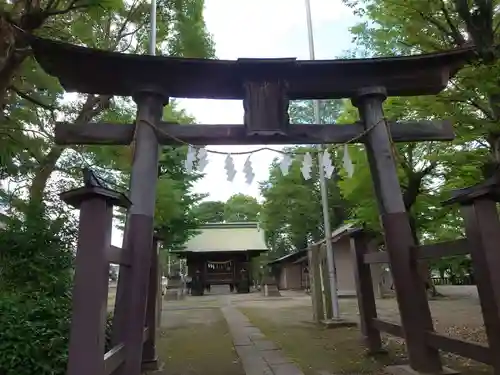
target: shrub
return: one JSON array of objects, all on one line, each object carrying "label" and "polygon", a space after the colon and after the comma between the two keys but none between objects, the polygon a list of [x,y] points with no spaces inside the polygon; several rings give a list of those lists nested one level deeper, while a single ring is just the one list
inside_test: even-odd
[{"label": "shrub", "polygon": [[66,368],[71,307],[72,262],[73,258],[72,246],[73,232],[66,227],[67,219],[50,220],[42,207],[31,207],[23,219],[9,219],[0,234],[0,375],[64,375]]},{"label": "shrub", "polygon": [[66,369],[68,336],[70,320],[70,312],[69,303],[58,298],[51,298],[44,295],[35,295],[31,296],[2,293],[0,297],[0,373],[7,375],[15,375],[49,374],[53,375],[64,374]]},{"label": "shrub", "polygon": [[109,351],[112,347],[111,346],[112,328],[113,314],[109,313],[111,314],[108,314],[105,329],[105,352]]}]

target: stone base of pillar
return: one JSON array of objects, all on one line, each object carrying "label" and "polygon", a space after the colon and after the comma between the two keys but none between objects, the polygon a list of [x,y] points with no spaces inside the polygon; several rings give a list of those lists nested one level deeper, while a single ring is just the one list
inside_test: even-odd
[{"label": "stone base of pillar", "polygon": [[270,284],[265,284],[263,290],[263,295],[267,297],[281,297],[281,294],[278,289],[276,285]]},{"label": "stone base of pillar", "polygon": [[321,322],[320,322],[325,328],[330,329],[346,327],[354,327],[358,325],[358,322],[348,320],[341,318],[337,319],[331,319],[321,320]]},{"label": "stone base of pillar", "polygon": [[153,360],[151,360],[143,361],[141,365],[141,371],[151,373],[160,372],[163,370],[164,364],[157,358]]},{"label": "stone base of pillar", "polygon": [[393,366],[388,366],[383,370],[389,375],[457,375],[461,373],[446,367],[443,367],[442,371],[434,373],[426,373],[424,374],[420,372],[414,370],[408,365],[397,365]]}]

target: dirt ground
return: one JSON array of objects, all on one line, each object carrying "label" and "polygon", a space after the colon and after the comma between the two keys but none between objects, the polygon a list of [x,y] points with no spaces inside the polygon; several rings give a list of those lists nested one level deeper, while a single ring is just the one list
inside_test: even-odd
[{"label": "dirt ground", "polygon": [[162,327],[157,345],[158,355],[165,366],[159,374],[168,375],[245,375],[234,348],[228,327],[222,315],[217,297],[192,297],[185,301],[164,302],[162,317]]},{"label": "dirt ground", "polygon": [[[403,340],[385,336],[390,355],[381,362],[368,360],[363,354],[363,348],[359,339],[359,332],[357,328],[347,328],[331,330],[319,329],[310,325],[312,315],[310,297],[303,294],[284,291],[282,299],[273,301],[245,300],[234,301],[237,305],[264,334],[283,348],[303,369],[306,374],[318,374],[319,370],[337,374],[362,373],[377,374],[385,364],[394,364],[405,362]],[[450,288],[446,287],[439,290],[445,297],[430,301],[430,305],[436,331],[461,339],[485,343],[485,335],[479,302],[475,293],[466,287]],[[489,367],[469,360],[443,353],[443,359],[446,364],[460,371],[465,375],[492,374]],[[378,317],[393,322],[399,322],[396,300],[392,299],[377,300]],[[341,314],[348,319],[358,320],[358,312],[356,299],[340,299]]]},{"label": "dirt ground", "polygon": [[[312,312],[310,297],[302,292],[284,292],[280,297],[266,298],[259,293],[226,295],[222,293],[200,297],[189,297],[181,301],[164,301],[163,307],[161,335],[158,341],[158,353],[165,366],[161,374],[176,375],[245,375],[232,343],[232,338],[220,310],[225,304],[232,304],[249,317],[250,321],[281,348],[287,356],[301,367],[305,375],[334,374],[364,374],[381,375],[385,365],[405,363],[406,359],[402,339],[384,337],[389,355],[374,359],[365,355],[358,328],[324,329],[311,324]],[[439,290],[446,296],[430,302],[436,330],[454,337],[481,342],[485,341],[483,325],[478,298],[473,289],[460,288]],[[444,364],[460,371],[464,375],[481,375],[492,374],[490,367],[443,353]],[[379,317],[396,323],[399,319],[395,299],[383,299],[377,301]],[[341,299],[341,311],[345,317],[357,321],[358,316],[356,299]]]}]

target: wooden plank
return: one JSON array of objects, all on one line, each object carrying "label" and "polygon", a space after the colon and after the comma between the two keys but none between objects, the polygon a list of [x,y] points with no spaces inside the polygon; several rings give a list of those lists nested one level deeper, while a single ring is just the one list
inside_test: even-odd
[{"label": "wooden plank", "polygon": [[432,259],[451,256],[460,255],[465,255],[470,253],[470,245],[467,239],[463,238],[457,240],[447,241],[431,244],[421,245],[416,248],[417,254],[418,259]]},{"label": "wooden plank", "polygon": [[500,320],[500,253],[497,246],[500,241],[500,222],[496,202],[483,196],[473,201],[469,201],[462,205],[461,209],[465,224],[465,231],[470,244],[472,264],[474,271],[474,277],[478,292],[488,344],[491,352],[496,354],[491,357],[491,364],[495,374],[500,374]]},{"label": "wooden plank", "polygon": [[492,364],[492,352],[488,347],[480,344],[457,339],[449,337],[433,332],[426,332],[426,339],[429,345],[440,350],[451,353],[483,363],[490,365]]},{"label": "wooden plank", "polygon": [[116,370],[125,360],[125,346],[122,344],[118,344],[104,354],[104,375],[109,375],[113,374]]},{"label": "wooden plank", "polygon": [[115,246],[111,245],[107,250],[107,258],[109,262],[109,263],[121,265],[130,267],[131,266],[130,259],[130,254],[125,250],[120,247]]},{"label": "wooden plank", "polygon": [[325,319],[328,320],[333,319],[332,290],[331,292],[330,274],[328,269],[327,256],[327,250],[325,244],[319,246],[320,268],[322,284],[323,284],[323,295],[325,315]]},{"label": "wooden plank", "polygon": [[309,269],[309,275],[310,281],[311,293],[313,312],[313,321],[318,323],[324,320],[324,309],[321,286],[321,280],[319,263],[319,259],[318,249],[319,245],[312,246],[308,249]]},{"label": "wooden plank", "polygon": [[389,322],[376,318],[372,320],[372,322],[373,326],[378,330],[382,332],[385,332],[391,335],[403,338],[405,337],[403,329],[401,325]]},{"label": "wooden plank", "polygon": [[485,181],[471,187],[459,189],[454,190],[451,195],[451,198],[447,200],[442,203],[444,205],[449,205],[457,203],[465,204],[473,202],[475,199],[482,198],[491,199],[496,201],[500,201],[500,173],[497,172],[492,176]]},{"label": "wooden plank", "polygon": [[388,255],[386,251],[380,251],[376,252],[372,252],[364,254],[363,258],[365,264],[387,263],[389,263],[389,259]]},{"label": "wooden plank", "polygon": [[[220,125],[178,124],[159,122],[157,126],[159,143],[165,145],[175,145],[181,144],[178,140],[195,145],[235,145],[244,144],[254,145],[261,144],[291,144],[344,143],[361,134],[364,130],[363,125],[359,123],[342,125],[328,124],[321,125],[315,124],[290,124],[288,135],[258,135],[248,136],[245,126],[240,124]],[[95,145],[129,145],[133,137],[135,124],[91,123],[79,125],[59,122],[55,127],[55,142],[60,145],[82,144]],[[396,142],[421,141],[446,141],[454,139],[453,127],[449,121],[416,121],[414,122],[389,122],[392,140]]]},{"label": "wooden plank", "polygon": [[160,284],[161,274],[159,258],[159,241],[158,236],[153,235],[153,244],[151,248],[151,266],[149,276],[146,312],[146,326],[148,329],[148,334],[143,346],[142,355],[142,369],[153,369],[158,368],[158,358],[156,350],[156,337],[159,319],[157,315],[162,313],[158,309],[158,298],[161,294]]},{"label": "wooden plank", "polygon": [[[461,239],[431,244],[422,245],[413,248],[416,253],[417,259],[432,259],[457,255],[465,255],[470,253],[470,246],[468,240],[464,238],[465,239]],[[388,263],[389,259],[387,252],[383,251],[375,252],[364,254],[364,260],[365,264]]]},{"label": "wooden plank", "polygon": [[363,257],[368,251],[367,240],[366,236],[359,235],[355,237],[350,237],[350,250],[354,268],[354,275],[360,320],[361,331],[366,345],[370,354],[379,353],[382,349],[381,332],[374,327],[373,322],[377,317],[377,312],[373,284],[372,274],[370,266],[364,263]]}]

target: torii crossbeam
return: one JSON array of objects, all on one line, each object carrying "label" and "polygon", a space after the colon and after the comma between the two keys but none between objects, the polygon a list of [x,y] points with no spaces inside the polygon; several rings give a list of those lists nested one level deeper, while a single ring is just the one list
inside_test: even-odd
[{"label": "torii crossbeam", "polygon": [[[159,144],[177,144],[178,140],[195,145],[288,144],[343,143],[364,131],[362,124],[335,126],[328,124],[315,125],[289,124],[287,111],[289,99],[329,99],[354,97],[361,88],[377,86],[384,87],[389,95],[400,96],[435,94],[443,89],[451,77],[471,54],[470,48],[431,54],[388,58],[302,61],[293,59],[239,59],[235,61],[179,58],[125,54],[98,50],[37,38],[32,43],[37,60],[48,73],[56,76],[67,91],[109,95],[133,96],[145,89],[152,90],[165,97],[228,99],[243,99],[245,112],[244,125],[182,125],[160,122],[153,124],[161,131],[157,133]],[[56,126],[56,144],[81,144],[122,145],[131,144],[135,124],[85,124],[78,126],[59,122]],[[397,142],[444,140],[453,140],[452,125],[445,121],[402,122],[390,123],[392,139]]]}]

